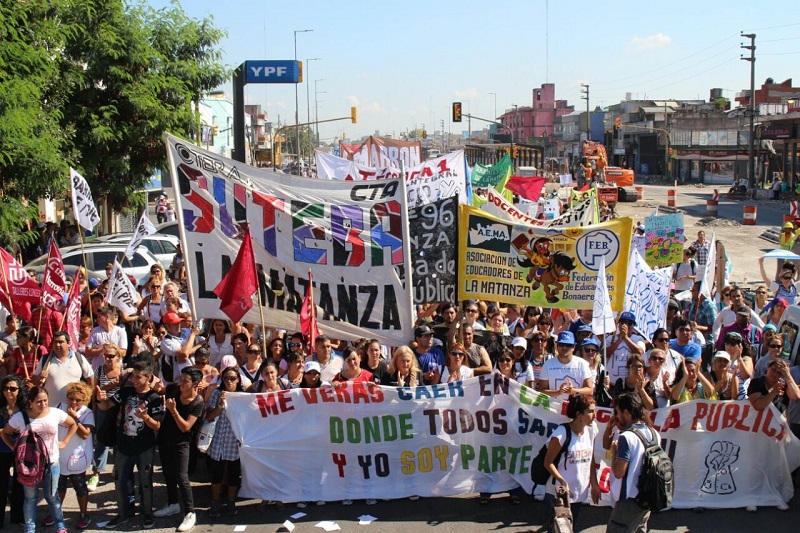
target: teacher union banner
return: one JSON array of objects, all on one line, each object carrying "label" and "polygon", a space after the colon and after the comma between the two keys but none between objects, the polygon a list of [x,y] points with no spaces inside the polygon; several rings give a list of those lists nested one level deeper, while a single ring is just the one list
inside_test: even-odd
[{"label": "teacher union banner", "polygon": [[613,309],[618,312],[622,309],[633,221],[629,217],[587,227],[565,228],[550,228],[514,223],[489,215],[485,211],[461,204],[460,208],[459,271],[459,299],[477,298],[526,305],[560,308],[592,309],[598,272],[602,257],[605,261],[608,287]]}]

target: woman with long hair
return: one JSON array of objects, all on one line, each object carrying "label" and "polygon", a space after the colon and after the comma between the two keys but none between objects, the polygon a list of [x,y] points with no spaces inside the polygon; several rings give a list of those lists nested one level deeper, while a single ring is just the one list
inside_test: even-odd
[{"label": "woman with long hair", "polygon": [[332,379],[332,385],[336,386],[340,383],[348,381],[357,382],[372,382],[373,378],[372,373],[368,370],[361,368],[361,356],[355,348],[348,347],[343,351],[344,364],[342,370]]},{"label": "woman with long hair", "polygon": [[393,386],[399,386],[414,387],[422,383],[422,376],[421,371],[418,366],[417,360],[411,348],[407,346],[401,346],[395,349],[388,371],[389,372],[388,385]]},{"label": "woman with long hair", "polygon": [[[568,491],[574,525],[577,520],[583,503],[591,499],[596,504],[600,498],[600,491],[595,469],[593,465],[594,451],[594,443],[598,430],[595,420],[595,402],[592,397],[576,394],[569,397],[566,413],[571,422],[559,425],[553,432],[548,442],[544,464],[546,469],[552,476],[546,485],[545,496],[549,511],[549,518],[552,518],[557,485],[565,487]],[[568,448],[561,453],[556,464],[557,457],[565,446]]]},{"label": "woman with long hair", "polygon": [[[26,398],[25,389],[21,378],[15,374],[4,377],[0,383],[0,391],[0,430],[6,426],[12,416],[26,407]],[[14,464],[14,448],[7,445],[4,440],[0,444],[0,486],[5,490],[0,490],[0,529],[4,524],[6,504],[9,500],[9,492],[7,488],[9,484],[10,471]],[[14,475],[10,498],[10,524],[20,524],[24,523],[23,508],[23,488]]]},{"label": "woman with long hair", "polygon": [[[116,346],[109,344],[104,347],[103,363],[94,369],[95,382],[99,389],[105,391],[109,397],[116,394],[121,384],[124,373],[122,367],[120,353]],[[94,451],[93,472],[88,481],[87,487],[91,493],[98,487],[100,474],[106,470],[109,448],[98,437],[95,444]],[[109,412],[98,408],[95,414],[95,427],[98,431],[104,427]]]},{"label": "woman with long hair", "polygon": [[233,353],[233,348],[231,344],[231,334],[227,321],[220,319],[211,320],[206,334],[210,352],[209,361],[211,365],[219,369],[223,357]]},{"label": "woman with long hair", "polygon": [[13,350],[12,354],[17,364],[17,368],[16,373],[24,378],[28,389],[32,384],[31,377],[33,377],[35,368],[39,361],[47,355],[46,347],[36,344],[37,334],[35,329],[29,326],[24,326],[17,331],[17,340],[18,346]]},{"label": "woman with long hair", "polygon": [[[60,473],[59,450],[67,445],[78,429],[75,420],[62,410],[49,407],[49,395],[44,387],[34,386],[29,391],[26,408],[14,414],[3,429],[0,435],[8,448],[14,447],[13,436],[25,430],[30,424],[30,430],[39,435],[44,441],[50,461],[41,481],[35,487],[23,486],[24,498],[23,510],[26,532],[31,533],[35,531],[37,514],[36,507],[40,487],[43,491],[53,520],[59,533],[66,533],[67,529],[64,520],[62,506],[57,494],[57,489]],[[57,437],[59,424],[67,428],[67,433],[60,442]]]},{"label": "woman with long hair", "polygon": [[692,359],[684,359],[681,365],[682,377],[676,382],[672,388],[672,403],[676,404],[695,399],[717,400],[716,391],[713,384],[700,372],[696,361]]},{"label": "woman with long hair", "polygon": [[656,396],[655,389],[652,383],[645,375],[644,366],[644,362],[641,356],[637,354],[631,354],[626,364],[628,372],[626,377],[622,378],[618,378],[613,387],[611,394],[613,398],[625,393],[638,393],[646,410],[652,410],[656,403]]},{"label": "woman with long hair", "polygon": [[143,297],[137,306],[140,316],[147,320],[151,321],[155,323],[160,323],[161,319],[161,306],[163,299],[163,279],[160,279],[155,276],[151,276],[146,285],[147,295]]},{"label": "woman with long hair", "polygon": [[667,407],[671,394],[671,375],[664,365],[668,355],[665,351],[659,348],[655,348],[649,352],[647,357],[649,364],[645,373],[646,377],[653,386],[655,391],[655,396],[656,408]]},{"label": "woman with long hair", "polygon": [[276,392],[289,388],[287,383],[278,376],[278,368],[274,361],[268,359],[261,364],[258,370],[258,377],[260,378],[253,382],[247,390],[247,392],[262,393]]},{"label": "woman with long hair", "polygon": [[473,376],[473,371],[466,363],[466,351],[462,343],[454,343],[451,347],[448,353],[447,363],[443,369],[440,382],[445,383],[454,381],[458,381],[469,378]]},{"label": "woman with long hair", "polygon": [[254,386],[259,379],[262,361],[261,354],[261,347],[257,344],[252,343],[247,346],[245,359],[238,370],[243,379],[243,383]]},{"label": "woman with long hair", "polygon": [[288,367],[285,373],[281,377],[287,384],[289,388],[296,388],[300,387],[303,381],[304,369],[304,358],[301,353],[295,352],[290,352],[287,357],[287,361]]},{"label": "woman with long hair", "polygon": [[285,358],[286,350],[283,337],[276,337],[270,341],[267,347],[267,357],[275,362],[281,374],[286,372],[288,368],[288,363]]},{"label": "woman with long hair", "polygon": [[210,464],[211,486],[211,501],[210,517],[215,518],[221,515],[223,484],[227,489],[226,507],[230,510],[236,508],[234,504],[241,481],[241,465],[239,453],[239,444],[232,430],[230,422],[225,413],[227,408],[226,397],[227,393],[243,392],[241,378],[238,371],[235,367],[226,367],[221,374],[221,384],[212,394],[207,405],[206,420],[210,421],[217,420],[213,438],[207,452]]}]

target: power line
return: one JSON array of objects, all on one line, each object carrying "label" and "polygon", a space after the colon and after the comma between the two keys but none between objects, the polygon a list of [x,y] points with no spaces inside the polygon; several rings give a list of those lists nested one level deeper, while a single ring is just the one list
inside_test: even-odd
[{"label": "power line", "polygon": [[760,55],[762,56],[769,55],[795,55],[800,54],[800,51],[796,52],[781,52],[767,53],[763,53],[763,51]]},{"label": "power line", "polygon": [[646,93],[653,92],[666,88],[693,78],[719,68],[739,58],[733,58],[719,64],[715,66],[705,70],[675,81],[666,85],[645,91]]},{"label": "power line", "polygon": [[789,27],[796,26],[800,25],[800,23],[792,23],[790,24],[768,27],[756,28],[749,30],[752,31],[758,31],[783,28]]}]

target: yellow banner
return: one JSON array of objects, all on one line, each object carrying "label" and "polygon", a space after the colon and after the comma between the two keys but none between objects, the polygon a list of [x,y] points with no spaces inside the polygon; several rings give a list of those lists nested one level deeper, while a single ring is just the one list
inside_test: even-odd
[{"label": "yellow banner", "polygon": [[594,211],[592,223],[595,224],[599,222],[599,205],[597,188],[593,187],[586,191],[582,191],[572,188],[570,190],[570,208],[573,209],[580,205],[586,200],[590,198],[594,199]]},{"label": "yellow banner", "polygon": [[460,205],[459,267],[459,300],[476,298],[517,304],[559,308],[593,309],[597,276],[601,258],[605,258],[607,283],[613,310],[622,311],[633,225],[633,218],[627,217],[586,227],[566,228],[548,228],[508,222],[467,205]]}]

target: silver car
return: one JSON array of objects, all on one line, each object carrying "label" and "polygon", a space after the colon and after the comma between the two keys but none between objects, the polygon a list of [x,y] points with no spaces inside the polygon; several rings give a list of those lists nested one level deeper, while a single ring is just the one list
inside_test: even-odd
[{"label": "silver car", "polygon": [[[93,241],[85,244],[86,265],[84,261],[81,245],[77,245],[60,248],[64,265],[85,266],[90,270],[96,271],[100,279],[106,279],[105,269],[107,264],[113,264],[115,258],[119,261],[126,273],[140,279],[149,275],[151,266],[160,262],[145,246],[140,246],[136,251],[132,260],[128,260],[124,255],[127,244],[108,242]],[[26,269],[30,268],[35,269],[46,264],[49,255],[45,254],[25,265]]]}]

